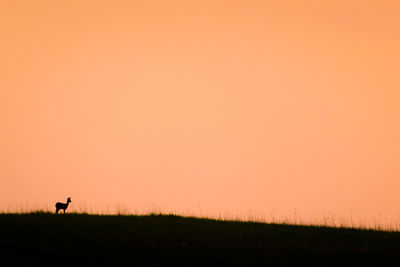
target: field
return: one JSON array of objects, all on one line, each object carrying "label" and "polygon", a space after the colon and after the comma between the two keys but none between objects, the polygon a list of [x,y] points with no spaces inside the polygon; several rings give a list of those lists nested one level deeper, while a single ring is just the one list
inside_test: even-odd
[{"label": "field", "polygon": [[57,216],[49,213],[34,213],[30,214],[0,214],[0,260],[3,266],[112,266],[164,266],[168,265],[205,266],[235,265],[239,266],[260,265],[296,266],[305,264],[319,266],[368,265],[377,266],[388,265],[399,266],[400,258],[400,232],[391,232],[342,228],[257,223],[251,222],[224,221],[165,215],[134,216],[69,214]]}]

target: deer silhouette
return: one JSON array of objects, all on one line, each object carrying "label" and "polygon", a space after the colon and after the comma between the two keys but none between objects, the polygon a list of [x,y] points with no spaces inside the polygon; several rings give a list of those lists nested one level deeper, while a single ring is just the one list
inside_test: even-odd
[{"label": "deer silhouette", "polygon": [[63,203],[57,202],[55,206],[56,208],[56,214],[58,214],[58,212],[61,208],[64,212],[65,215],[66,208],[67,209],[70,202],[72,202],[71,199],[71,197],[68,197],[67,202],[68,203]]}]

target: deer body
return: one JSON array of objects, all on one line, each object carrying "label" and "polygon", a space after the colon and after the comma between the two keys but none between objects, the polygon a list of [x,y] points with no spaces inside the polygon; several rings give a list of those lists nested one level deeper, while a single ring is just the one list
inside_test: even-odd
[{"label": "deer body", "polygon": [[57,202],[55,206],[56,208],[56,214],[58,214],[58,212],[61,208],[64,212],[65,215],[65,210],[67,209],[70,202],[72,202],[71,199],[71,198],[70,196],[67,200],[67,203],[63,203]]}]

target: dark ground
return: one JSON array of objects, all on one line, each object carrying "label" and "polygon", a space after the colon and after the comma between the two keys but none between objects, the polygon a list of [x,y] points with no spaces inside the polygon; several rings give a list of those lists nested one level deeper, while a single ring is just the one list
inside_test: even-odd
[{"label": "dark ground", "polygon": [[223,265],[248,266],[270,265],[275,266],[367,266],[400,266],[400,233],[365,230],[331,228],[327,227],[297,226],[241,222],[232,222],[181,217],[172,215],[126,216],[66,215],[56,215],[45,213],[14,215],[4,214],[0,215],[0,266],[178,266],[219,266]]}]

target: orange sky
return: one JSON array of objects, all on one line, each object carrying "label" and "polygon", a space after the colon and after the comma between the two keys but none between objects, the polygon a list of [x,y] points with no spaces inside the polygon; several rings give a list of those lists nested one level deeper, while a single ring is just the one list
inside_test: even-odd
[{"label": "orange sky", "polygon": [[250,211],[293,214],[294,210],[305,217],[320,214],[344,215],[351,210],[362,218],[385,214],[397,214],[400,210],[400,34],[399,3],[393,1],[241,1],[0,1],[0,206],[2,210],[25,203],[46,207],[71,195],[74,207],[123,204],[130,209],[145,209],[154,202],[164,211],[245,214]]}]

